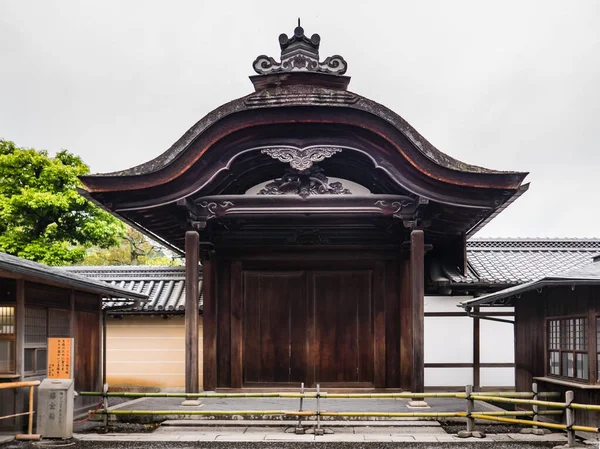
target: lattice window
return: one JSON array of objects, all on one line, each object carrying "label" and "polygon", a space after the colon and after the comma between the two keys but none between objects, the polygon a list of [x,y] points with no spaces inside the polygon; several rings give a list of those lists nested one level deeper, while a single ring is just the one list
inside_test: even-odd
[{"label": "lattice window", "polygon": [[25,308],[25,344],[46,344],[47,334],[47,309],[29,308]]},{"label": "lattice window", "polygon": [[0,304],[0,373],[9,374],[15,372],[15,362],[16,358],[15,351],[15,336],[16,332],[15,325],[15,308],[12,306],[7,306]]},{"label": "lattice window", "polygon": [[63,338],[70,337],[70,311],[66,310],[56,309],[48,309],[48,337],[54,337]]},{"label": "lattice window", "polygon": [[25,308],[25,331],[24,368],[26,374],[31,375],[44,373],[46,370],[48,327],[48,310],[40,308]]},{"label": "lattice window", "polygon": [[554,375],[585,380],[589,380],[589,360],[587,338],[587,318],[570,318],[568,319],[553,319],[548,321],[548,370],[549,374]]}]

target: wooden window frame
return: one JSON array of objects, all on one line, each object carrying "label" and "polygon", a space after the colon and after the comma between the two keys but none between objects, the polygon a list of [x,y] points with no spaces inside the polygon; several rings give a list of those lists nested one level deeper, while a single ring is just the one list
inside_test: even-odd
[{"label": "wooden window frame", "polygon": [[[0,371],[0,374],[3,375],[16,374],[17,357],[16,354],[17,350],[16,349],[17,344],[16,339],[16,309],[16,305],[13,303],[0,303],[0,308],[6,307],[8,308],[12,308],[13,312],[13,330],[12,334],[8,334],[0,333],[0,341],[7,341],[12,342],[12,370]],[[11,364],[9,360],[9,365]]]},{"label": "wooden window frame", "polygon": [[[546,318],[546,332],[545,337],[546,357],[545,372],[548,377],[563,379],[570,381],[589,384],[593,377],[590,369],[594,366],[598,356],[595,351],[591,354],[591,347],[589,340],[591,330],[589,317],[587,315],[579,314],[577,315],[554,316]],[[587,364],[587,378],[578,377],[577,362],[577,354],[586,355],[588,359]],[[563,354],[571,354],[573,362],[573,376],[563,375]],[[572,333],[569,337],[571,349],[563,349],[563,327],[567,321],[572,328]],[[578,344],[575,320],[583,320],[584,338],[580,341],[586,349],[577,349]],[[551,327],[553,322],[559,322],[557,341],[558,339],[558,347],[552,346],[551,335]],[[551,353],[558,353],[558,374],[550,372]]]},{"label": "wooden window frame", "polygon": [[[45,335],[44,342],[40,342],[28,343],[26,340],[26,329],[23,335],[23,372],[25,377],[30,377],[43,375],[47,373],[47,366],[39,367],[37,366],[38,354],[39,351],[46,351],[46,361],[47,359],[47,343],[49,327],[49,307],[44,307],[26,306],[25,311],[25,315],[27,315],[27,309],[44,310],[46,314],[45,321]],[[25,369],[26,352],[33,350],[33,370],[26,371]],[[26,317],[24,321],[25,328],[27,328]]]}]

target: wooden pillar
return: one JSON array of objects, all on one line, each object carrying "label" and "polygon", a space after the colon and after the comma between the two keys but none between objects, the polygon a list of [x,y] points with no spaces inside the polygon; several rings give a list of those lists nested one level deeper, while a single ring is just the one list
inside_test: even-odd
[{"label": "wooden pillar", "polygon": [[[472,318],[473,326],[473,390],[477,392],[481,390],[481,374],[480,351],[480,318]],[[474,311],[477,315],[479,312],[479,307],[475,307]]]},{"label": "wooden pillar", "polygon": [[243,352],[243,325],[242,321],[243,307],[243,280],[242,265],[240,261],[234,261],[231,266],[231,285],[230,289],[231,299],[231,365],[231,388],[242,388],[243,378]]},{"label": "wooden pillar", "polygon": [[411,392],[424,392],[424,274],[424,232],[421,230],[412,230],[410,240],[410,282],[412,309],[412,330],[413,342]]},{"label": "wooden pillar", "polygon": [[24,350],[25,328],[25,281],[22,279],[16,279],[16,306],[15,311],[16,327],[15,356],[16,358],[15,363],[16,373],[22,380],[24,376]]},{"label": "wooden pillar", "polygon": [[185,308],[185,393],[199,393],[199,378],[198,363],[199,359],[198,342],[198,302],[199,296],[198,292],[199,270],[199,234],[195,231],[188,231],[185,235],[186,291]]},{"label": "wooden pillar", "polygon": [[203,389],[206,391],[214,391],[217,386],[217,315],[216,292],[216,283],[215,262],[213,253],[207,252],[202,261],[203,265]]}]

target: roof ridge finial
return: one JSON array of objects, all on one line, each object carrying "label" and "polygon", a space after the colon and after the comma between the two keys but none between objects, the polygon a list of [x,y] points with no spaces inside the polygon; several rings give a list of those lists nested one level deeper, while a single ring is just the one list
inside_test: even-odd
[{"label": "roof ridge finial", "polygon": [[279,37],[279,42],[281,50],[281,62],[277,62],[271,57],[265,55],[261,55],[257,57],[253,64],[254,70],[259,74],[263,75],[282,72],[316,72],[335,75],[343,75],[347,69],[347,64],[343,57],[336,55],[327,58],[321,62],[319,60],[320,35],[314,34],[309,38],[304,34],[304,30],[301,26],[301,20],[298,16],[298,26],[294,29],[294,34],[289,38],[284,32]]}]

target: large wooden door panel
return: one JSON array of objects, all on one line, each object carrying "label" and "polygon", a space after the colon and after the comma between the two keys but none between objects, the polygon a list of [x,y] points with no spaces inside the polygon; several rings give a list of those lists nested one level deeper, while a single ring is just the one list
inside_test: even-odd
[{"label": "large wooden door panel", "polygon": [[306,310],[306,278],[304,272],[271,272],[244,271],[244,323],[243,362],[245,383],[278,383],[301,382],[305,378],[308,361],[307,357]]},{"label": "large wooden door panel", "polygon": [[345,270],[343,271],[315,271],[313,275],[314,339],[315,381],[321,383],[373,383],[372,273],[370,270]]}]

